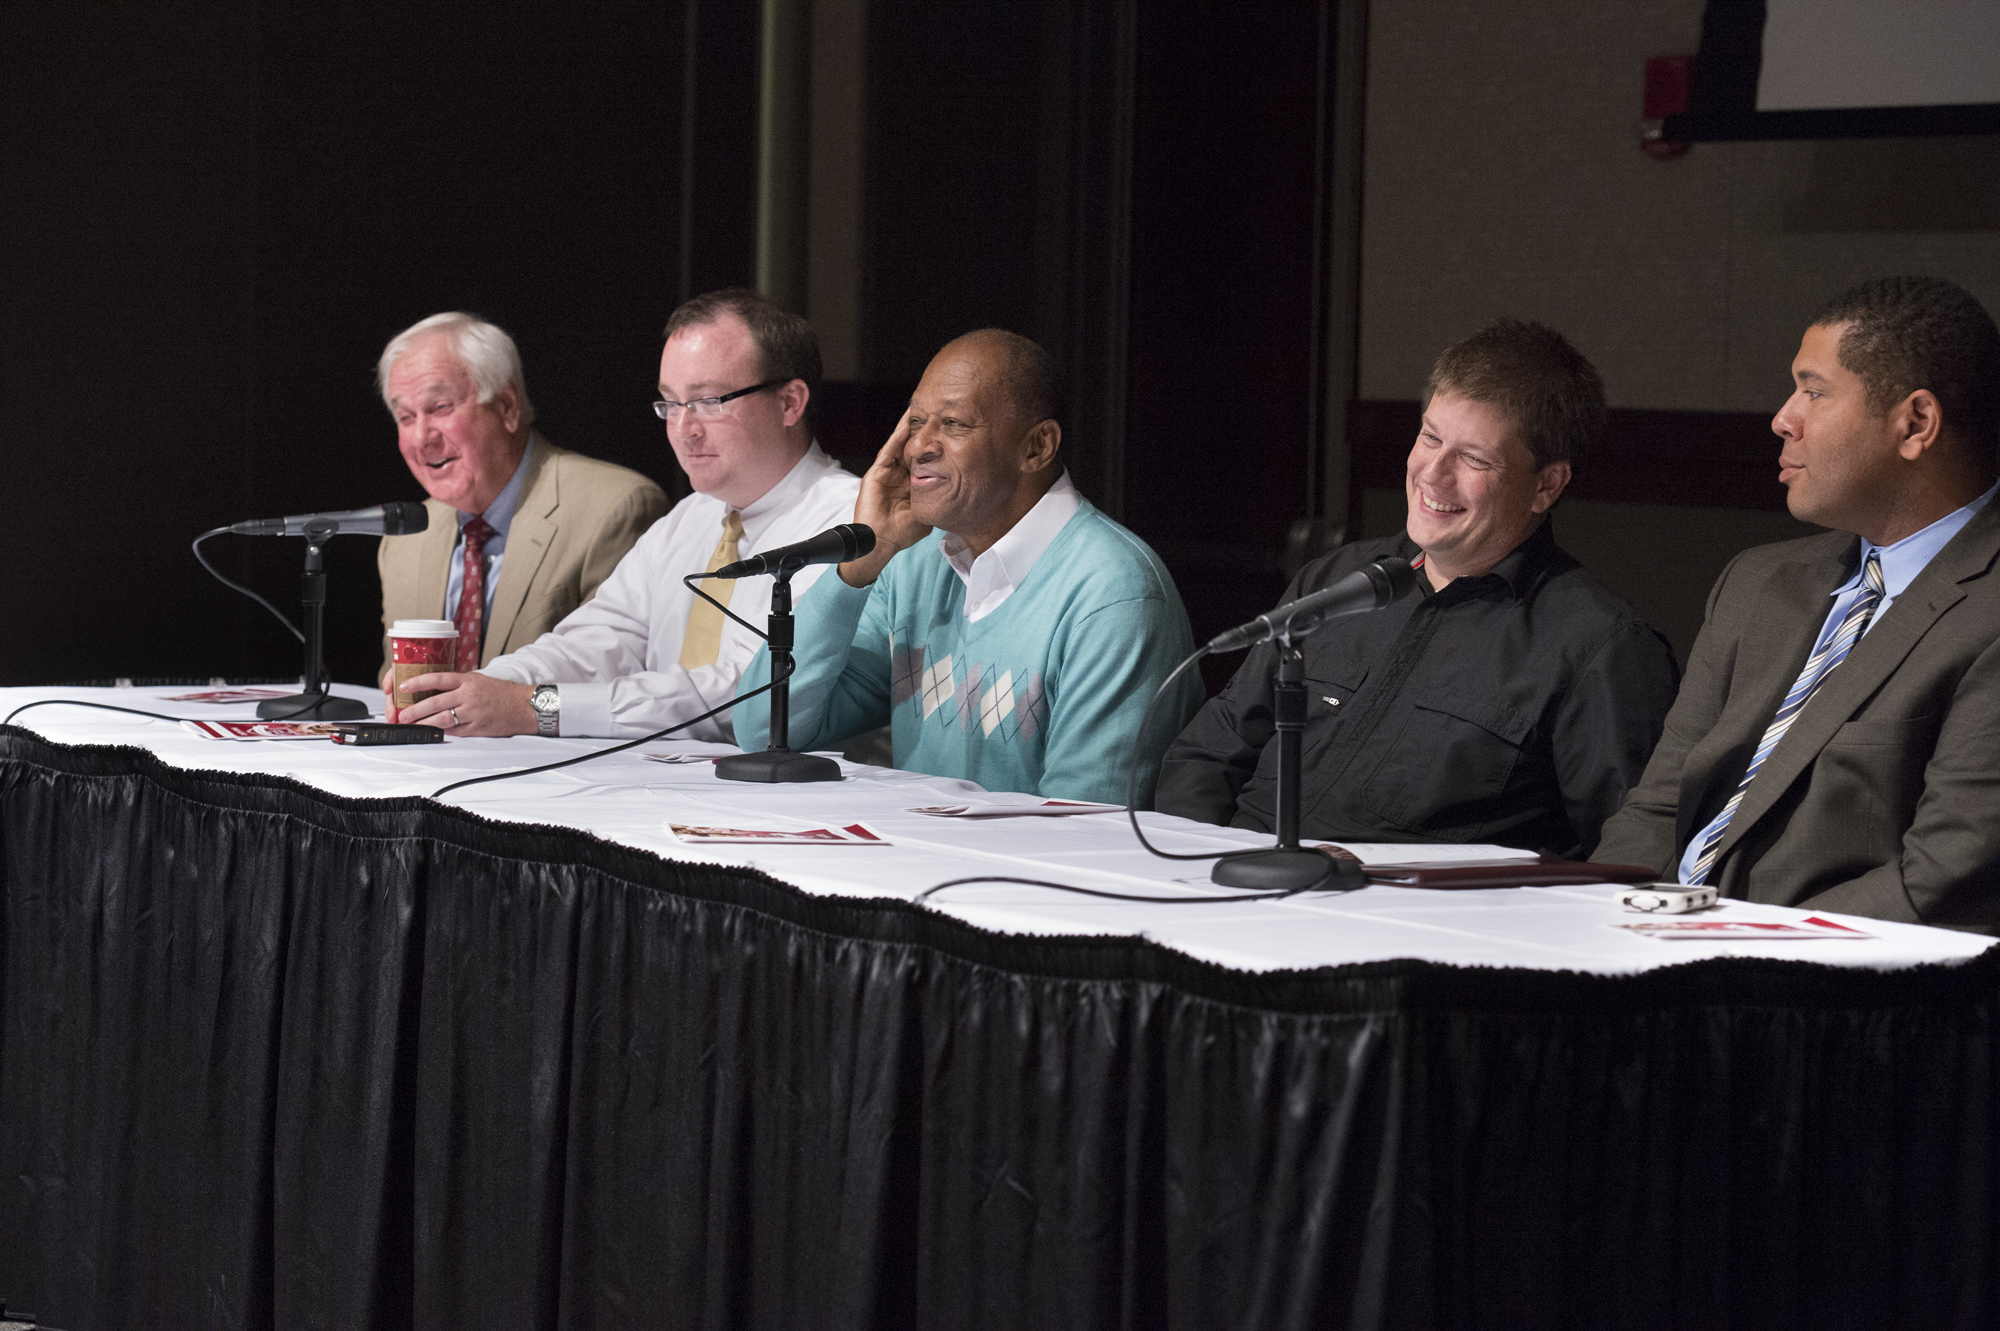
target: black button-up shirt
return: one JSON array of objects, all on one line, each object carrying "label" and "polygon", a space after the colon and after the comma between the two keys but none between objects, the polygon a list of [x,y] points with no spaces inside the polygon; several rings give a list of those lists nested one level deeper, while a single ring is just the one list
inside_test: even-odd
[{"label": "black button-up shirt", "polygon": [[[1434,593],[1420,569],[1417,593],[1381,610],[1334,622],[1302,643],[1308,698],[1302,749],[1301,836],[1319,839],[1498,843],[1573,858],[1586,857],[1651,754],[1678,686],[1678,669],[1667,641],[1555,544],[1547,521],[1485,576],[1457,579]],[[1222,693],[1208,703],[1167,751],[1155,799],[1158,810],[1204,821],[1268,831],[1274,829],[1278,748],[1272,714],[1276,646],[1257,646]],[[1303,569],[1284,599],[1308,595],[1385,554],[1415,558],[1419,551],[1405,536],[1348,545]]]}]

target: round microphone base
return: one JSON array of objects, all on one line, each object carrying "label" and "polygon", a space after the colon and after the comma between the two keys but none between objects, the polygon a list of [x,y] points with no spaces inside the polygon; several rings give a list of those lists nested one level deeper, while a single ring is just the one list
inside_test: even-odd
[{"label": "round microphone base", "polygon": [[798,783],[842,780],[839,763],[825,757],[779,749],[768,749],[726,756],[715,763],[716,775],[722,779],[769,783]]},{"label": "round microphone base", "polygon": [[1327,890],[1350,890],[1367,886],[1362,864],[1351,860],[1337,860],[1318,850],[1273,848],[1269,850],[1219,860],[1211,872],[1211,880],[1218,885],[1271,891],[1316,888]]},{"label": "round microphone base", "polygon": [[265,700],[257,706],[257,716],[264,720],[313,721],[332,721],[365,720],[370,714],[368,704],[358,700],[320,693],[293,695]]}]

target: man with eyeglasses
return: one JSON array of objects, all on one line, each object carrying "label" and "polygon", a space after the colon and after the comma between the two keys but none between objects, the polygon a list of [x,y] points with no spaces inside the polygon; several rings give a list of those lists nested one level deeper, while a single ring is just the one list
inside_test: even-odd
[{"label": "man with eyeglasses", "polygon": [[669,499],[657,484],[637,472],[557,447],[533,428],[535,411],[525,392],[520,357],[512,338],[496,325],[460,311],[430,316],[395,336],[385,347],[377,366],[380,393],[396,422],[400,454],[429,497],[430,521],[424,533],[383,539],[377,553],[383,593],[384,683],[390,672],[386,631],[398,619],[448,619],[457,624],[456,665],[467,671],[532,641],[593,594],[639,537],[669,509]]},{"label": "man with eyeglasses", "polygon": [[[404,685],[409,691],[439,690],[396,718],[438,725],[454,735],[540,734],[633,737],[662,729],[728,702],[761,639],[688,591],[681,578],[798,541],[852,518],[860,481],[823,453],[812,438],[807,409],[822,372],[817,337],[808,323],[751,291],[732,288],[696,297],[677,308],[666,325],[655,410],[694,491],[643,536],[592,597],[539,638],[473,672],[422,676]],[[702,586],[733,614],[761,628],[769,611],[770,579],[703,581]],[[685,738],[732,741],[731,713],[727,710],[680,733]],[[815,566],[794,576],[793,587],[801,591],[825,570]]]}]

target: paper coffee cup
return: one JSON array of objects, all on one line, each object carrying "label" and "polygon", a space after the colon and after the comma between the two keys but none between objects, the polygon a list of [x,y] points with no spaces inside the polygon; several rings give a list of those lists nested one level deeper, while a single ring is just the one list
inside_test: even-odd
[{"label": "paper coffee cup", "polygon": [[404,689],[405,680],[454,669],[458,631],[453,621],[438,619],[395,620],[390,631],[394,706],[399,710],[413,706],[416,702],[433,695],[434,691],[412,694]]}]

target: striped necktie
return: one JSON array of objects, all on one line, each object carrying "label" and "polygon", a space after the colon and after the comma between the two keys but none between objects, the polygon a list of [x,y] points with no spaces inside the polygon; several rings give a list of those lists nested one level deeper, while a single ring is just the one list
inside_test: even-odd
[{"label": "striped necktie", "polygon": [[[683,668],[691,669],[717,663],[724,620],[722,612],[706,600],[696,596],[691,607],[678,662]],[[740,513],[732,509],[727,512],[721,537],[707,566],[710,572],[737,561],[743,529]],[[734,580],[704,579],[700,585],[704,592],[727,606],[735,584]]]},{"label": "striped necktie", "polygon": [[1883,597],[1885,586],[1876,552],[1871,549],[1864,568],[1865,591],[1859,596],[1828,641],[1810,657],[1769,724],[1739,785],[1710,831],[1693,868],[1691,884],[1706,884],[1728,826],[1761,767],[1826,677],[1844,660],[1867,627]]}]

